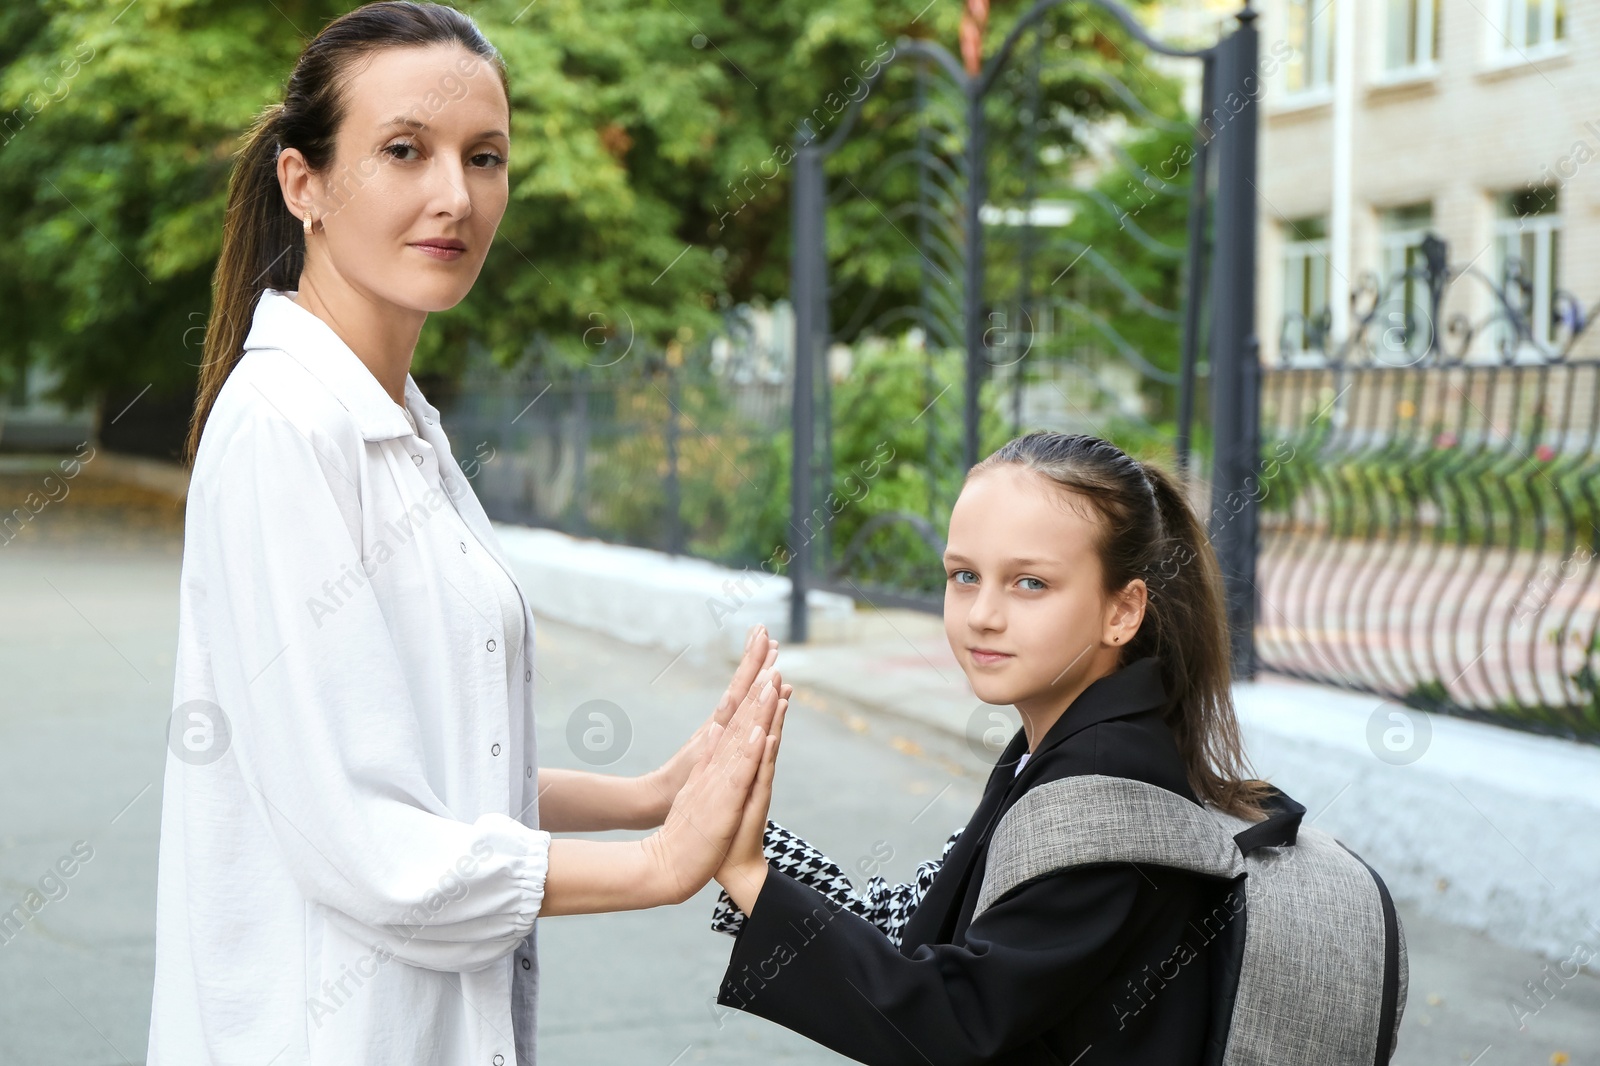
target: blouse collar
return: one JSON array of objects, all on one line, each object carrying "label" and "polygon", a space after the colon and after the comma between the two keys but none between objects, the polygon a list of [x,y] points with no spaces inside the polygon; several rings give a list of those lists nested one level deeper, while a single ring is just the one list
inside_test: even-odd
[{"label": "blouse collar", "polygon": [[[411,435],[412,429],[404,413],[363,362],[325,321],[293,300],[297,290],[283,291],[267,288],[260,295],[243,349],[273,349],[285,351],[321,381],[351,414],[365,440],[376,441]],[[406,376],[405,393],[408,407],[425,413],[436,425],[438,412],[423,396],[409,371]]]}]

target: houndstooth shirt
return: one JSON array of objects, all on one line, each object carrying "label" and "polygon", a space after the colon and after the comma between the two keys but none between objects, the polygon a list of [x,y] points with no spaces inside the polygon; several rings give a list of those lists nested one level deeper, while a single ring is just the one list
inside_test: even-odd
[{"label": "houndstooth shirt", "polygon": [[[773,868],[800,883],[809,886],[880,929],[895,946],[899,948],[904,927],[929,888],[962,831],[959,827],[948,839],[938,860],[925,861],[919,865],[912,881],[890,886],[882,876],[870,877],[864,896],[857,896],[842,867],[798,836],[769,820],[764,836],[764,854]],[[746,916],[733,902],[726,891],[721,891],[715,905],[711,926],[714,931],[736,936],[741,929]]]}]

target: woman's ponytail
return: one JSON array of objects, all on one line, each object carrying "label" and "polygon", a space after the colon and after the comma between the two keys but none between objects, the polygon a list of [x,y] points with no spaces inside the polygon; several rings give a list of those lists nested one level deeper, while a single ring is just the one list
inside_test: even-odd
[{"label": "woman's ponytail", "polygon": [[212,304],[204,335],[196,402],[183,455],[185,465],[192,467],[203,428],[218,394],[241,355],[259,297],[264,288],[295,289],[304,262],[305,248],[301,225],[287,209],[277,177],[278,119],[284,105],[275,103],[261,112],[249,130],[230,177],[224,222],[222,248],[212,282]]},{"label": "woman's ponytail", "polygon": [[1116,593],[1138,578],[1146,583],[1148,595],[1144,618],[1132,640],[1119,650],[1119,664],[1150,656],[1156,656],[1168,699],[1162,713],[1185,763],[1189,784],[1199,798],[1246,820],[1257,821],[1266,815],[1262,802],[1271,786],[1249,777],[1231,695],[1230,649],[1220,569],[1205,529],[1184,496],[1181,485],[1155,465],[1137,461],[1108,441],[1089,435],[1039,431],[1016,438],[976,465],[967,477],[999,463],[1016,463],[1087,499],[1102,519],[1099,548],[1106,593]]}]

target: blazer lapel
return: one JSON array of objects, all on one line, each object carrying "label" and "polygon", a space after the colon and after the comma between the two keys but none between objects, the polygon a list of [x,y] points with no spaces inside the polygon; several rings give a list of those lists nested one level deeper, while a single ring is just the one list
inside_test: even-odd
[{"label": "blazer lapel", "polygon": [[989,840],[997,824],[1015,800],[1050,772],[1046,753],[1089,725],[1159,707],[1166,697],[1156,656],[1139,659],[1088,685],[1046,733],[1020,774],[1012,774],[1027,745],[1026,730],[1019,729],[997,760],[977,809],[906,926],[900,948],[907,957],[925,943],[955,943],[958,931],[963,934],[973,912],[986,863]]},{"label": "blazer lapel", "polygon": [[923,943],[953,943],[956,922],[975,869],[981,873],[989,836],[1003,813],[1015,764],[1027,747],[1026,732],[1019,729],[997,760],[977,808],[937,874],[927,893],[913,912],[902,935],[901,952],[909,957]]}]

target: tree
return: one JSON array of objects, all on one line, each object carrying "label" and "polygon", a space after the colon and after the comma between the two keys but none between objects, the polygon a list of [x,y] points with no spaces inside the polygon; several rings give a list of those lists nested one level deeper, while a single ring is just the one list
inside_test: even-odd
[{"label": "tree", "polygon": [[[715,326],[717,310],[739,300],[783,297],[788,290],[788,187],[784,160],[807,117],[829,115],[903,34],[956,44],[961,11],[954,5],[852,0],[717,4],[704,0],[485,0],[461,4],[504,54],[513,86],[512,202],[479,283],[461,306],[438,315],[421,336],[414,371],[454,374],[475,345],[506,365],[529,357],[563,368],[594,360],[601,342],[643,353],[673,339],[689,343]],[[47,363],[63,373],[59,398],[78,403],[110,391],[192,394],[232,152],[254,113],[276,99],[304,40],[353,4],[289,0],[143,0],[126,6],[87,0],[11,0],[0,18],[0,202],[16,253],[0,261],[0,366]],[[886,99],[869,102],[862,130],[834,166],[867,174],[916,134]],[[1109,20],[1070,7],[1051,17],[1066,46],[1114,69],[1127,64]],[[1093,117],[1122,109],[1092,78],[1049,81],[1045,96]],[[890,277],[884,251],[845,243],[842,251],[859,251],[844,278]],[[987,33],[994,43],[1030,4],[995,4]],[[997,104],[993,134],[1001,143],[1016,133],[1014,113]],[[903,299],[915,289],[911,275],[897,274],[885,299]],[[850,204],[836,223],[847,228],[873,205]],[[914,195],[902,184],[884,190],[891,201]],[[1057,133],[1064,151],[1079,150],[1068,133]],[[909,70],[886,75],[904,89]]]}]

